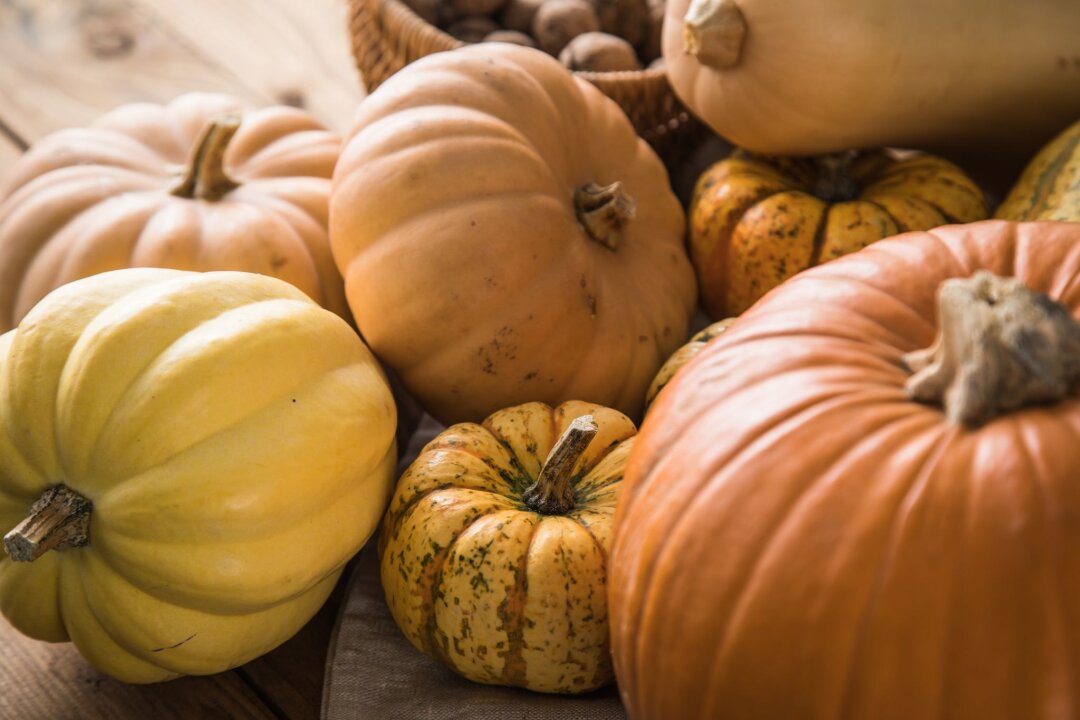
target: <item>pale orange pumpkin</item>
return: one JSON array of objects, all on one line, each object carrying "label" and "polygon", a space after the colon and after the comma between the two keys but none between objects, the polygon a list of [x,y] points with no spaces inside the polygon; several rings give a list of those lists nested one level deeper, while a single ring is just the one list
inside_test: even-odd
[{"label": "pale orange pumpkin", "polygon": [[275,107],[255,110],[228,96],[195,93],[182,96],[165,106],[143,103],[121,106],[85,128],[63,130],[43,138],[15,163],[0,190],[0,332],[12,328],[39,299],[61,284],[104,271],[139,266],[195,270],[243,270],[285,279],[330,310],[347,317],[342,281],[334,265],[327,241],[327,199],[340,141],[309,114],[293,108]]},{"label": "pale orange pumpkin", "polygon": [[558,403],[579,398],[614,408],[634,418],[641,413],[645,390],[658,367],[685,339],[695,302],[695,283],[683,243],[685,220],[662,164],[616,104],[539,50],[490,42],[426,57],[398,72],[364,101],[335,172],[331,209],[331,242],[357,325],[373,349],[431,413],[442,421],[479,420],[495,410],[530,401]]}]

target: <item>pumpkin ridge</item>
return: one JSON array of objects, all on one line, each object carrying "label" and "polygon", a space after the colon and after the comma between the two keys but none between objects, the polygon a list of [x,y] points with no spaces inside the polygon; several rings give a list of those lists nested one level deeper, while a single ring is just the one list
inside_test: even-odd
[{"label": "pumpkin ridge", "polygon": [[826,202],[823,213],[822,212],[812,238],[812,248],[809,262],[807,267],[815,267],[820,263],[825,241],[825,233],[828,226],[828,221],[829,217],[832,213],[832,204]]},{"label": "pumpkin ridge", "polygon": [[509,462],[513,470],[517,471],[517,475],[513,476],[504,468],[499,467],[493,458],[476,455],[484,464],[493,470],[509,484],[513,494],[505,496],[509,499],[520,501],[520,495],[534,480],[524,468],[513,449],[505,439],[495,433],[493,429],[488,430],[506,450]]},{"label": "pumpkin ridge", "polygon": [[886,540],[874,573],[869,594],[858,621],[852,648],[848,656],[848,669],[844,676],[847,680],[841,698],[839,718],[850,717],[855,689],[854,680],[861,665],[859,661],[867,641],[866,635],[872,613],[877,608],[884,585],[895,558],[900,536],[900,523],[917,496],[928,484],[956,433],[945,427],[927,453],[919,471],[902,495],[893,512]]},{"label": "pumpkin ridge", "polygon": [[[711,291],[713,287],[722,289],[717,292],[717,299],[721,305],[727,305],[734,249],[732,243],[735,232],[743,216],[759,204],[782,192],[799,192],[799,188],[786,181],[792,188],[759,187],[757,191],[749,195],[740,203],[725,211],[723,221],[724,231],[718,235],[715,251],[711,253],[715,258],[712,265],[718,269],[714,282],[706,283],[702,281],[702,273],[697,270],[698,263],[694,263],[696,274],[702,287],[701,294]],[[720,205],[717,201],[721,187],[719,181],[710,196],[702,196],[694,205]],[[695,252],[694,230],[697,225],[692,214],[689,220],[690,249],[692,258],[701,252]],[[721,314],[718,308],[708,308],[712,314]],[[710,220],[716,217],[719,211],[710,212]],[[754,177],[759,173],[747,172],[747,177]],[[708,226],[712,222],[707,222],[703,225]]]},{"label": "pumpkin ridge", "polygon": [[460,674],[460,670],[439,638],[441,634],[436,617],[436,600],[441,591],[442,577],[447,559],[453,546],[466,530],[481,519],[497,512],[504,512],[508,509],[492,507],[484,511],[479,512],[461,527],[431,561],[432,568],[426,582],[421,582],[420,586],[423,597],[422,607],[425,616],[419,626],[423,629],[419,639],[423,642],[425,651],[432,657],[438,659]]},{"label": "pumpkin ridge", "polygon": [[[740,625],[740,618],[745,612],[756,586],[766,560],[783,536],[785,528],[797,517],[799,508],[811,500],[817,492],[830,485],[830,479],[840,471],[835,470],[817,475],[816,480],[805,484],[797,492],[793,498],[789,498],[784,508],[776,512],[776,516],[765,522],[771,527],[753,540],[756,548],[752,553],[747,553],[752,559],[746,568],[741,569],[733,584],[739,588],[736,596],[730,603],[717,646],[711,662],[709,675],[713,674],[718,663],[730,652],[731,628]],[[849,445],[827,461],[821,461],[822,466],[833,468],[846,468],[846,459],[859,450],[864,450],[871,437],[893,431],[894,426],[888,420],[872,430],[867,429],[856,442]],[[834,405],[833,410],[850,410],[848,399],[843,397],[841,403]],[[706,712],[705,717],[714,716]],[[820,400],[823,404],[829,400]]]},{"label": "pumpkin ridge", "polygon": [[[1043,526],[1043,538],[1049,559],[1048,564],[1056,570],[1060,565],[1061,554],[1058,550],[1062,547],[1057,530],[1058,525],[1052,521],[1054,515],[1049,498],[1051,494],[1045,486],[1045,467],[1037,462],[1038,454],[1032,451],[1029,438],[1037,431],[1031,427],[1035,422],[1029,417],[1020,417],[1014,428],[1016,439],[1015,446],[1030,471],[1030,475],[1022,475],[1030,478],[1033,494],[1036,498]],[[1053,628],[1057,630],[1059,637],[1068,637],[1066,615],[1063,611],[1065,593],[1060,583],[1061,573],[1051,571],[1049,584],[1050,615],[1053,620]],[[1065,641],[1054,645],[1064,660],[1066,671],[1064,675],[1068,684],[1068,709],[1066,714],[1074,715],[1076,710],[1076,694],[1073,683],[1076,665],[1070,642]]]},{"label": "pumpkin ridge", "polygon": [[[89,652],[90,648],[74,636],[83,632],[73,634],[68,624],[72,614],[66,611],[66,601],[76,605],[81,604],[89,608],[90,612],[85,613],[85,617],[73,620],[77,627],[88,622],[93,622],[96,629],[118,648],[128,653],[132,652],[118,640],[115,635],[100,619],[99,610],[90,603],[89,596],[84,584],[88,581],[85,577],[83,563],[62,566],[57,584],[59,599],[58,603],[59,609],[58,617],[64,631],[80,653],[89,658],[93,657]],[[142,657],[134,656],[145,669],[150,669],[149,665]],[[168,673],[170,678],[176,676],[173,672],[160,667],[160,670]],[[78,596],[72,592],[72,584],[78,589]],[[158,677],[154,679],[159,681],[164,678]]]},{"label": "pumpkin ridge", "polygon": [[577,507],[565,516],[576,522],[585,532],[589,536],[600,555],[603,561],[603,565],[606,573],[606,568],[608,561],[608,553],[604,548],[590,526],[580,514]]},{"label": "pumpkin ridge", "polygon": [[[53,219],[46,225],[33,228],[33,232],[24,232],[16,238],[19,262],[12,264],[19,269],[12,275],[12,281],[0,283],[0,307],[7,306],[0,320],[0,331],[13,329],[20,318],[17,310],[28,301],[24,298],[26,278],[46,249],[55,245],[57,237],[82,216],[115,196],[151,193],[160,189],[154,177],[148,186],[146,176],[133,171],[111,168],[95,171],[95,166],[79,166],[71,168],[62,168],[47,175],[36,178],[18,191],[29,196],[24,200],[15,194],[0,204],[0,209],[9,203],[15,210],[9,214],[0,214],[0,237],[11,243],[11,236],[5,226],[13,218],[24,221],[23,217],[42,213],[40,206],[53,204],[54,198],[76,194],[78,201],[70,204],[76,210],[68,212],[67,200],[51,213]],[[110,186],[102,187],[104,173],[119,175]],[[93,190],[82,189],[86,176],[97,181]],[[21,308],[23,316],[41,297],[30,299],[29,306]],[[53,278],[62,269],[57,265],[49,269]]]},{"label": "pumpkin ridge", "polygon": [[497,654],[505,660],[500,681],[505,684],[520,687],[526,686],[528,667],[523,655],[525,644],[524,634],[525,614],[519,610],[525,607],[528,596],[528,562],[532,546],[540,527],[545,521],[544,516],[536,515],[539,519],[533,524],[529,539],[516,570],[514,587],[509,590],[506,597],[497,610],[497,616],[501,619],[508,638],[506,650]]},{"label": "pumpkin ridge", "polygon": [[[327,377],[339,371],[366,364],[361,360],[326,369],[321,377],[309,378],[304,382],[290,388],[232,424],[228,425],[148,467],[142,469],[137,473],[118,480],[91,498],[96,507],[106,508],[115,501],[111,496],[117,493],[130,492],[135,484],[149,482],[145,476],[166,465],[175,462],[190,453],[199,450],[203,444],[220,440],[221,435],[234,432],[248,422],[258,422],[263,414],[276,405],[281,405],[283,399],[295,393],[299,397],[310,387],[326,382]],[[114,526],[109,526],[109,534],[146,544],[151,543],[174,545],[173,541],[158,539],[149,540],[144,536],[127,533]],[[308,516],[301,513],[298,517],[280,517],[281,525],[285,528],[287,519],[291,524],[304,522]],[[394,433],[387,434],[387,450],[377,456],[381,458],[391,451],[395,440]],[[192,546],[202,544],[202,540],[197,537],[188,537],[182,543]],[[222,540],[208,537],[204,542],[212,544]],[[123,575],[127,568],[117,567],[117,573]],[[323,492],[330,493],[334,489],[326,488]],[[368,482],[369,477],[356,482]],[[239,539],[232,539],[227,542],[239,542]],[[250,537],[243,534],[240,538]],[[236,511],[241,516],[243,511]]]},{"label": "pumpkin ridge", "polygon": [[[149,358],[144,367],[134,374],[124,388],[117,394],[113,406],[98,428],[98,434],[92,444],[97,445],[104,433],[109,429],[117,413],[123,406],[140,381],[144,379],[148,373],[156,369],[156,362],[172,348],[193,332],[208,323],[216,320],[228,313],[266,303],[280,304],[284,299],[278,298],[268,298],[243,303],[232,307],[221,309],[214,315],[203,318],[196,324],[189,327],[161,348],[159,352]],[[238,421],[222,428],[217,432],[202,439],[200,443],[235,427],[279,400],[281,395],[268,399],[257,411]],[[105,307],[92,319],[91,323],[112,306],[121,303],[130,302],[130,294]],[[327,373],[357,364],[354,358],[347,362],[327,369]],[[196,446],[197,443],[162,460],[162,464],[169,462],[178,455]],[[295,303],[305,313],[311,307],[294,300],[284,300]],[[278,322],[282,318],[276,316],[264,319],[268,322]],[[61,374],[66,372],[72,354],[69,354]],[[307,379],[304,384],[310,384],[318,381],[322,378]],[[58,400],[57,408],[59,412],[60,405]],[[289,392],[297,389],[290,387]]]},{"label": "pumpkin ridge", "polygon": [[[79,623],[85,622],[89,619],[93,621],[97,629],[116,646],[133,655],[142,663],[148,662],[120,642],[113,631],[102,622],[100,608],[96,607],[90,600],[91,594],[84,585],[88,582],[92,582],[92,578],[88,578],[85,563],[71,564],[66,565],[61,571],[61,578],[58,582],[57,587],[60,598],[59,606],[60,612],[59,617],[66,633],[81,653],[85,652],[81,643],[75,639],[68,625],[68,614],[64,612],[65,605],[64,600],[71,596],[69,583],[73,583],[79,588],[79,597],[71,597],[72,604],[82,604],[89,608],[90,612],[86,614],[86,618],[78,619]],[[128,578],[122,578],[123,582],[130,584]],[[110,568],[112,564],[106,563]]]},{"label": "pumpkin ridge", "polygon": [[[964,222],[953,215],[945,211],[938,201],[926,198],[919,195],[914,196],[928,205],[940,214],[947,222],[947,224],[954,224]],[[890,183],[881,182],[874,185],[882,185],[881,192],[889,193],[892,188],[888,187]],[[906,196],[908,193],[905,192],[901,193],[892,193],[895,194],[901,194]],[[894,184],[901,184],[899,183],[891,183]]]},{"label": "pumpkin ridge", "polygon": [[[740,456],[753,450],[760,452],[760,445],[771,444],[771,439],[764,439],[765,434],[776,435],[772,430],[797,426],[804,421],[800,419],[803,414],[816,408],[816,398],[806,398],[800,405],[788,408],[782,419],[773,419],[771,427],[761,423],[754,431],[756,437],[740,444],[733,454],[723,455],[713,459],[708,472],[701,473],[699,483],[687,492],[687,497],[676,506],[669,507],[670,515],[676,519],[663,528],[663,533],[651,555],[653,560],[634,582],[634,588],[650,588],[646,594],[635,593],[637,607],[630,610],[633,617],[625,624],[642,629],[644,617],[653,615],[655,611],[650,609],[652,598],[659,590],[651,581],[656,569],[662,562],[664,553],[670,549],[671,541],[709,480],[722,467],[734,465]],[[619,526],[625,527],[627,523],[635,523],[633,516],[638,502],[645,502],[643,496],[650,490],[663,494],[663,490],[656,487],[655,481],[665,464],[676,462],[679,453],[669,452],[657,463],[638,472],[639,481],[622,492]],[[638,649],[631,651],[633,667],[623,669],[633,678],[642,675],[640,662],[644,654],[639,651],[647,633],[640,631],[634,644]],[[703,404],[688,416],[694,419],[686,427],[694,427],[701,416],[709,412],[709,406]],[[655,528],[637,526],[637,533],[653,533]],[[614,537],[613,550],[624,541],[617,532]],[[674,439],[672,450],[678,449],[685,437]],[[630,685],[639,687],[636,680]]]},{"label": "pumpkin ridge", "polygon": [[904,224],[885,207],[877,201],[866,197],[860,197],[859,201],[864,202],[878,209],[897,226],[898,230],[897,234],[909,231],[912,228],[909,228]]}]

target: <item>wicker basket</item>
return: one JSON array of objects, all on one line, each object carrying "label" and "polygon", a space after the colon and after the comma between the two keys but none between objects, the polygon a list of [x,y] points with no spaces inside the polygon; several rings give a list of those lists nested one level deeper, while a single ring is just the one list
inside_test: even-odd
[{"label": "wicker basket", "polygon": [[[421,19],[400,0],[350,0],[350,30],[353,54],[358,68],[369,92],[407,64],[431,53],[455,49],[464,44]],[[700,124],[692,118],[676,97],[664,72],[659,70],[600,73],[580,72],[574,73],[591,82],[623,108],[641,135],[667,160],[681,153],[687,144],[700,136]]]}]

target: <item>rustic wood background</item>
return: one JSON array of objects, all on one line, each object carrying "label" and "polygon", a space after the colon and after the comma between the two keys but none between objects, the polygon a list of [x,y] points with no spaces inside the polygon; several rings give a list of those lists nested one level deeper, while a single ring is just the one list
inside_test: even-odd
[{"label": "rustic wood background", "polygon": [[[226,92],[259,104],[288,104],[305,108],[336,130],[345,130],[363,92],[348,49],[344,0],[0,0],[0,178],[29,145],[56,129],[84,124],[119,104],[136,101],[165,102],[182,93],[195,90]],[[89,668],[71,645],[56,646],[25,639],[0,618],[0,717],[24,720],[110,719],[311,718],[319,717],[326,650],[340,598],[340,591],[300,634],[271,654],[233,671],[206,678],[188,678],[152,686],[130,686],[111,680]]]}]

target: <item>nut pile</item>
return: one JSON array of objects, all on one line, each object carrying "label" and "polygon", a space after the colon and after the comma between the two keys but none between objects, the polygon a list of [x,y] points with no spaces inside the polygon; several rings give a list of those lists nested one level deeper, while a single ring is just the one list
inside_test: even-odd
[{"label": "nut pile", "polygon": [[599,72],[632,71],[646,67],[660,67],[662,63],[660,42],[665,0],[403,0],[418,16],[463,42],[506,42],[538,48],[556,57],[571,70]]}]

